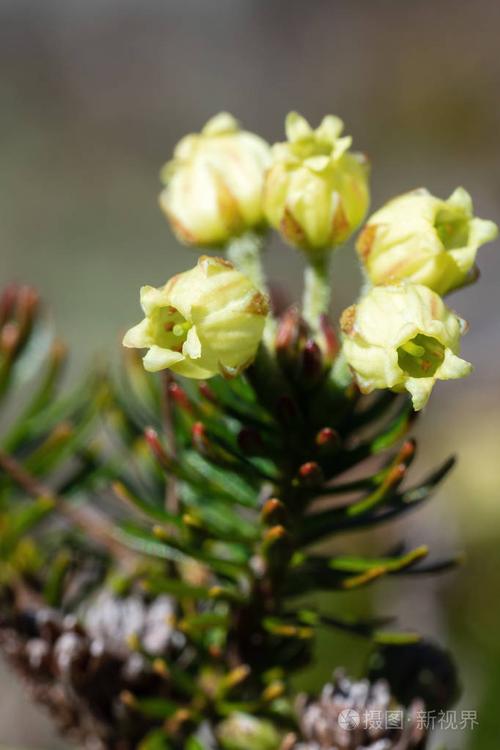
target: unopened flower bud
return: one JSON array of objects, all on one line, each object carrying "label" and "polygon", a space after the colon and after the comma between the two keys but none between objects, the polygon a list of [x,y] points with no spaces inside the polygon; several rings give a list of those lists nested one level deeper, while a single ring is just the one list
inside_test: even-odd
[{"label": "unopened flower bud", "polygon": [[367,394],[376,389],[388,388],[397,391],[407,390],[411,395],[415,410],[420,410],[426,404],[436,380],[456,379],[470,374],[472,367],[469,363],[458,357],[461,336],[465,330],[465,322],[446,306],[438,295],[427,287],[420,285],[401,284],[392,286],[375,287],[356,305],[349,308],[343,313],[341,324],[343,335],[343,352],[361,390]]},{"label": "unopened flower bud", "polygon": [[425,285],[442,295],[467,283],[475,278],[475,262],[478,249],[481,245],[494,239],[499,231],[493,222],[474,217],[471,198],[463,188],[457,188],[447,200],[436,198],[424,189],[416,190],[393,199],[370,217],[357,242],[357,250],[370,280],[374,285],[398,283],[403,280]]},{"label": "unopened flower bud", "polygon": [[326,116],[317,129],[313,130],[305,119],[293,111],[287,116],[286,123],[287,142],[275,144],[272,149],[273,161],[267,176],[264,197],[264,209],[269,223],[281,232],[286,241],[307,251],[320,252],[344,242],[361,223],[369,205],[368,165],[364,156],[349,151],[352,138],[340,136],[343,126],[341,119],[331,115]]},{"label": "unopened flower bud", "polygon": [[280,743],[280,735],[270,721],[257,718],[249,714],[239,713],[233,713],[230,717],[224,720],[217,729],[217,737],[223,750],[278,750]]},{"label": "unopened flower bud", "polygon": [[181,375],[197,379],[209,378],[219,373],[229,377],[235,376],[252,362],[260,343],[268,310],[268,302],[264,295],[256,289],[248,278],[236,270],[229,261],[202,255],[195,268],[175,276],[161,288],[146,286],[141,289],[141,304],[145,314],[144,320],[128,331],[123,340],[124,347],[149,348],[143,360],[145,369],[153,372],[169,368]]},{"label": "unopened flower bud", "polygon": [[200,133],[187,135],[176,146],[173,159],[162,170],[162,180],[166,186],[160,196],[160,204],[168,218],[177,237],[185,244],[199,246],[222,245],[232,238],[263,223],[262,196],[265,171],[270,162],[270,150],[268,144],[255,134],[240,129],[236,120],[227,113],[220,113],[209,121]]}]

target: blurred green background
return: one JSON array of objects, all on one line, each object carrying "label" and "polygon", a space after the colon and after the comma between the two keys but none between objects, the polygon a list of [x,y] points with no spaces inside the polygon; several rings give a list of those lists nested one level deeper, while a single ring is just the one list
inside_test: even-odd
[{"label": "blurred green background", "polygon": [[[120,332],[138,318],[138,287],[144,283],[158,284],[193,262],[195,255],[176,244],[157,206],[158,171],[183,133],[199,129],[213,113],[226,108],[270,141],[283,138],[283,116],[293,107],[316,123],[325,112],[342,116],[357,148],[368,153],[373,165],[373,207],[400,191],[424,185],[443,198],[461,183],[473,194],[478,215],[500,221],[500,59],[499,48],[500,2],[489,0],[177,0],[0,0],[0,281],[20,280],[36,284],[49,304],[60,332],[73,349],[72,375],[89,366],[97,355],[116,356]],[[460,464],[432,504],[372,541],[379,549],[403,537],[411,543],[429,542],[439,556],[465,549],[468,561],[460,571],[435,579],[392,579],[352,605],[400,615],[400,623],[435,637],[456,650],[465,692],[460,707],[478,711],[479,727],[472,732],[453,732],[445,738],[449,749],[498,750],[500,686],[500,316],[499,305],[500,259],[498,244],[480,251],[481,283],[454,296],[451,303],[472,324],[463,352],[477,367],[472,379],[438,387],[417,432],[422,445],[415,474],[455,451]],[[0,690],[0,745],[49,750],[64,747],[53,735],[48,720],[30,705],[19,687],[2,671]],[[334,665],[342,661],[359,671],[366,651],[364,644],[341,637],[321,640],[321,667],[301,680],[308,688],[326,678]],[[276,241],[267,257],[271,276],[297,296],[300,290],[301,258]],[[360,279],[351,249],[338,252],[333,283],[336,310],[354,301]],[[336,599],[331,605],[343,609],[349,599]]]}]

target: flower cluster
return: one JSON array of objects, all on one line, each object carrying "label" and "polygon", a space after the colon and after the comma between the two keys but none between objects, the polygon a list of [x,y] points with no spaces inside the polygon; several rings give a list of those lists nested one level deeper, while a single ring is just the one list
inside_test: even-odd
[{"label": "flower cluster", "polygon": [[[270,147],[261,137],[243,130],[232,116],[224,112],[211,119],[200,133],[183,137],[161,175],[165,185],[159,201],[179,239],[190,246],[218,246],[231,260],[202,256],[194,269],[177,275],[161,288],[146,286],[141,290],[141,302],[146,318],[125,335],[124,346],[148,349],[143,365],[151,372],[167,368],[187,377],[235,376],[252,363],[259,350],[270,308],[258,256],[265,228],[277,229],[286,242],[304,251],[309,267],[306,271],[303,316],[310,329],[318,334],[329,305],[330,285],[327,262],[331,250],[345,242],[360,225],[370,204],[368,161],[363,155],[351,151],[351,137],[342,136],[343,122],[330,114],[314,130],[303,117],[292,111],[285,121],[287,140]],[[498,235],[495,223],[474,217],[470,195],[460,187],[445,201],[420,188],[392,200],[369,217],[355,245],[367,279],[360,301],[346,310],[341,319],[342,342],[341,357],[363,394],[383,388],[410,393],[416,411],[425,405],[436,381],[468,376],[473,366],[459,357],[461,337],[467,325],[445,305],[440,296],[474,281],[479,276],[475,264],[478,248]]]},{"label": "flower cluster", "polygon": [[474,280],[478,275],[475,263],[478,247],[496,237],[498,227],[492,222],[474,217],[471,198],[463,188],[457,188],[447,201],[436,198],[424,189],[415,190],[392,200],[369,218],[357,241],[356,248],[367,276],[369,289],[359,303],[345,311],[342,320],[345,357],[361,390],[368,393],[377,388],[406,389],[411,395],[415,409],[419,410],[426,404],[436,380],[446,380],[464,377],[471,372],[473,366],[458,357],[461,336],[466,330],[466,323],[443,303],[441,296]]},{"label": "flower cluster", "polygon": [[[339,119],[328,115],[315,130],[297,113],[286,118],[287,141],[271,147],[223,113],[212,119],[200,134],[184,137],[163,173],[165,185],[160,200],[175,233],[188,245],[218,250],[160,285],[141,288],[142,320],[125,334],[123,368],[118,379],[100,374],[66,398],[56,395],[65,355],[58,341],[50,342],[32,290],[11,285],[0,296],[0,396],[11,403],[1,444],[2,502],[0,524],[0,648],[80,746],[99,748],[262,750],[408,750],[424,747],[428,724],[420,719],[450,707],[457,696],[459,680],[448,656],[411,633],[389,631],[381,619],[331,612],[322,595],[351,591],[386,576],[428,574],[453,567],[456,558],[426,561],[427,545],[367,555],[334,544],[337,535],[378,526],[425,502],[454,464],[450,458],[414,485],[407,477],[418,445],[414,437],[403,438],[413,423],[412,405],[421,410],[437,381],[464,377],[472,368],[459,354],[465,322],[446,306],[441,296],[474,280],[477,249],[497,234],[495,224],[475,218],[469,196],[460,188],[445,202],[421,190],[396,198],[369,219],[356,244],[366,279],[360,299],[342,314],[339,337],[329,315],[333,250],[360,227],[369,202],[367,159],[351,151]],[[339,628],[378,644],[370,664],[370,681],[352,682],[339,672],[319,695],[294,703],[293,674],[314,663],[317,637],[329,628]],[[274,228],[302,253],[305,269],[303,303],[284,310],[277,295],[272,308],[261,258],[266,230]],[[148,374],[172,369],[163,379]]]}]

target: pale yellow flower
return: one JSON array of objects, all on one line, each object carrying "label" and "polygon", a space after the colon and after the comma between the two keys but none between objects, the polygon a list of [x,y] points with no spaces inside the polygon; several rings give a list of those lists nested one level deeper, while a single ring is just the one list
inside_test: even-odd
[{"label": "pale yellow flower", "polygon": [[173,159],[162,169],[162,180],[166,186],[160,196],[160,204],[177,236],[183,243],[198,246],[222,245],[247,230],[260,227],[264,221],[262,198],[265,171],[270,162],[270,146],[255,134],[240,129],[236,120],[227,113],[221,113],[208,121],[201,133],[187,135],[176,146]]},{"label": "pale yellow flower", "polygon": [[473,280],[477,274],[475,263],[478,247],[496,238],[499,231],[493,222],[474,217],[471,198],[463,188],[457,188],[447,200],[436,198],[424,189],[415,190],[392,200],[371,216],[357,242],[357,250],[372,284],[396,283],[405,280],[425,285],[440,294],[444,294]]},{"label": "pale yellow flower", "polygon": [[124,346],[149,349],[143,360],[145,369],[152,372],[170,368],[175,372],[190,378],[209,378],[219,373],[229,377],[237,375],[253,361],[260,343],[268,310],[267,299],[254,286],[248,278],[236,270],[232,264],[224,259],[202,256],[193,269],[175,276],[162,287],[143,286],[141,290],[141,303],[145,316],[144,320],[128,331],[123,340]]},{"label": "pale yellow flower", "polygon": [[273,161],[267,176],[264,197],[264,208],[269,223],[278,230],[289,243],[309,251],[323,251],[344,242],[361,223],[369,206],[368,164],[364,156],[349,151],[352,138],[340,136],[344,126],[340,119],[332,115],[326,116],[315,131],[300,114],[293,112],[287,116],[286,123],[287,142],[275,144],[272,149]]},{"label": "pale yellow flower", "polygon": [[465,322],[444,304],[440,296],[425,286],[410,284],[374,287],[359,303],[349,308],[343,313],[341,324],[343,335],[343,353],[362,392],[369,393],[376,389],[407,390],[411,395],[415,409],[419,410],[426,404],[436,380],[444,380],[460,378],[469,375],[473,366],[458,356],[461,337],[465,330]]}]

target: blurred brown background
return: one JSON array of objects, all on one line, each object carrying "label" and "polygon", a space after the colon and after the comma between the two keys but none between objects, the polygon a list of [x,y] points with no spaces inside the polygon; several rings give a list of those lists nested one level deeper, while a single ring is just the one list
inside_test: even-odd
[{"label": "blurred brown background", "polygon": [[[358,148],[368,152],[373,164],[373,207],[400,191],[423,185],[445,197],[460,183],[473,194],[478,215],[500,221],[500,57],[499,52],[500,4],[493,0],[187,0],[0,0],[0,282],[18,279],[36,284],[53,310],[59,331],[73,348],[73,376],[97,354],[109,356],[118,350],[119,332],[138,318],[138,286],[159,282],[194,261],[194,255],[176,244],[157,206],[158,171],[183,133],[199,129],[213,113],[226,108],[270,141],[282,139],[284,114],[295,107],[316,123],[328,111],[341,115]],[[466,733],[454,732],[446,738],[448,748],[498,749],[500,686],[500,466],[500,319],[499,306],[500,258],[498,245],[481,250],[481,285],[460,292],[451,302],[472,325],[463,353],[477,365],[472,379],[438,388],[420,428],[421,450],[417,472],[451,452],[459,452],[460,464],[432,504],[389,534],[417,543],[430,541],[439,555],[464,549],[469,559],[461,571],[433,580],[400,579],[377,586],[372,604],[379,612],[398,611],[402,623],[436,636],[457,651],[465,690],[461,707],[478,711],[479,727]],[[0,746],[53,750],[63,746],[52,736],[49,722],[29,705],[21,690],[4,675],[0,688]],[[351,251],[346,248],[336,256],[335,305],[339,310],[354,299],[360,279]],[[301,258],[276,242],[267,259],[272,276],[299,294]],[[357,647],[340,638],[335,646],[325,643],[319,672],[303,676],[306,687],[326,677],[337,658],[357,666]]]}]

